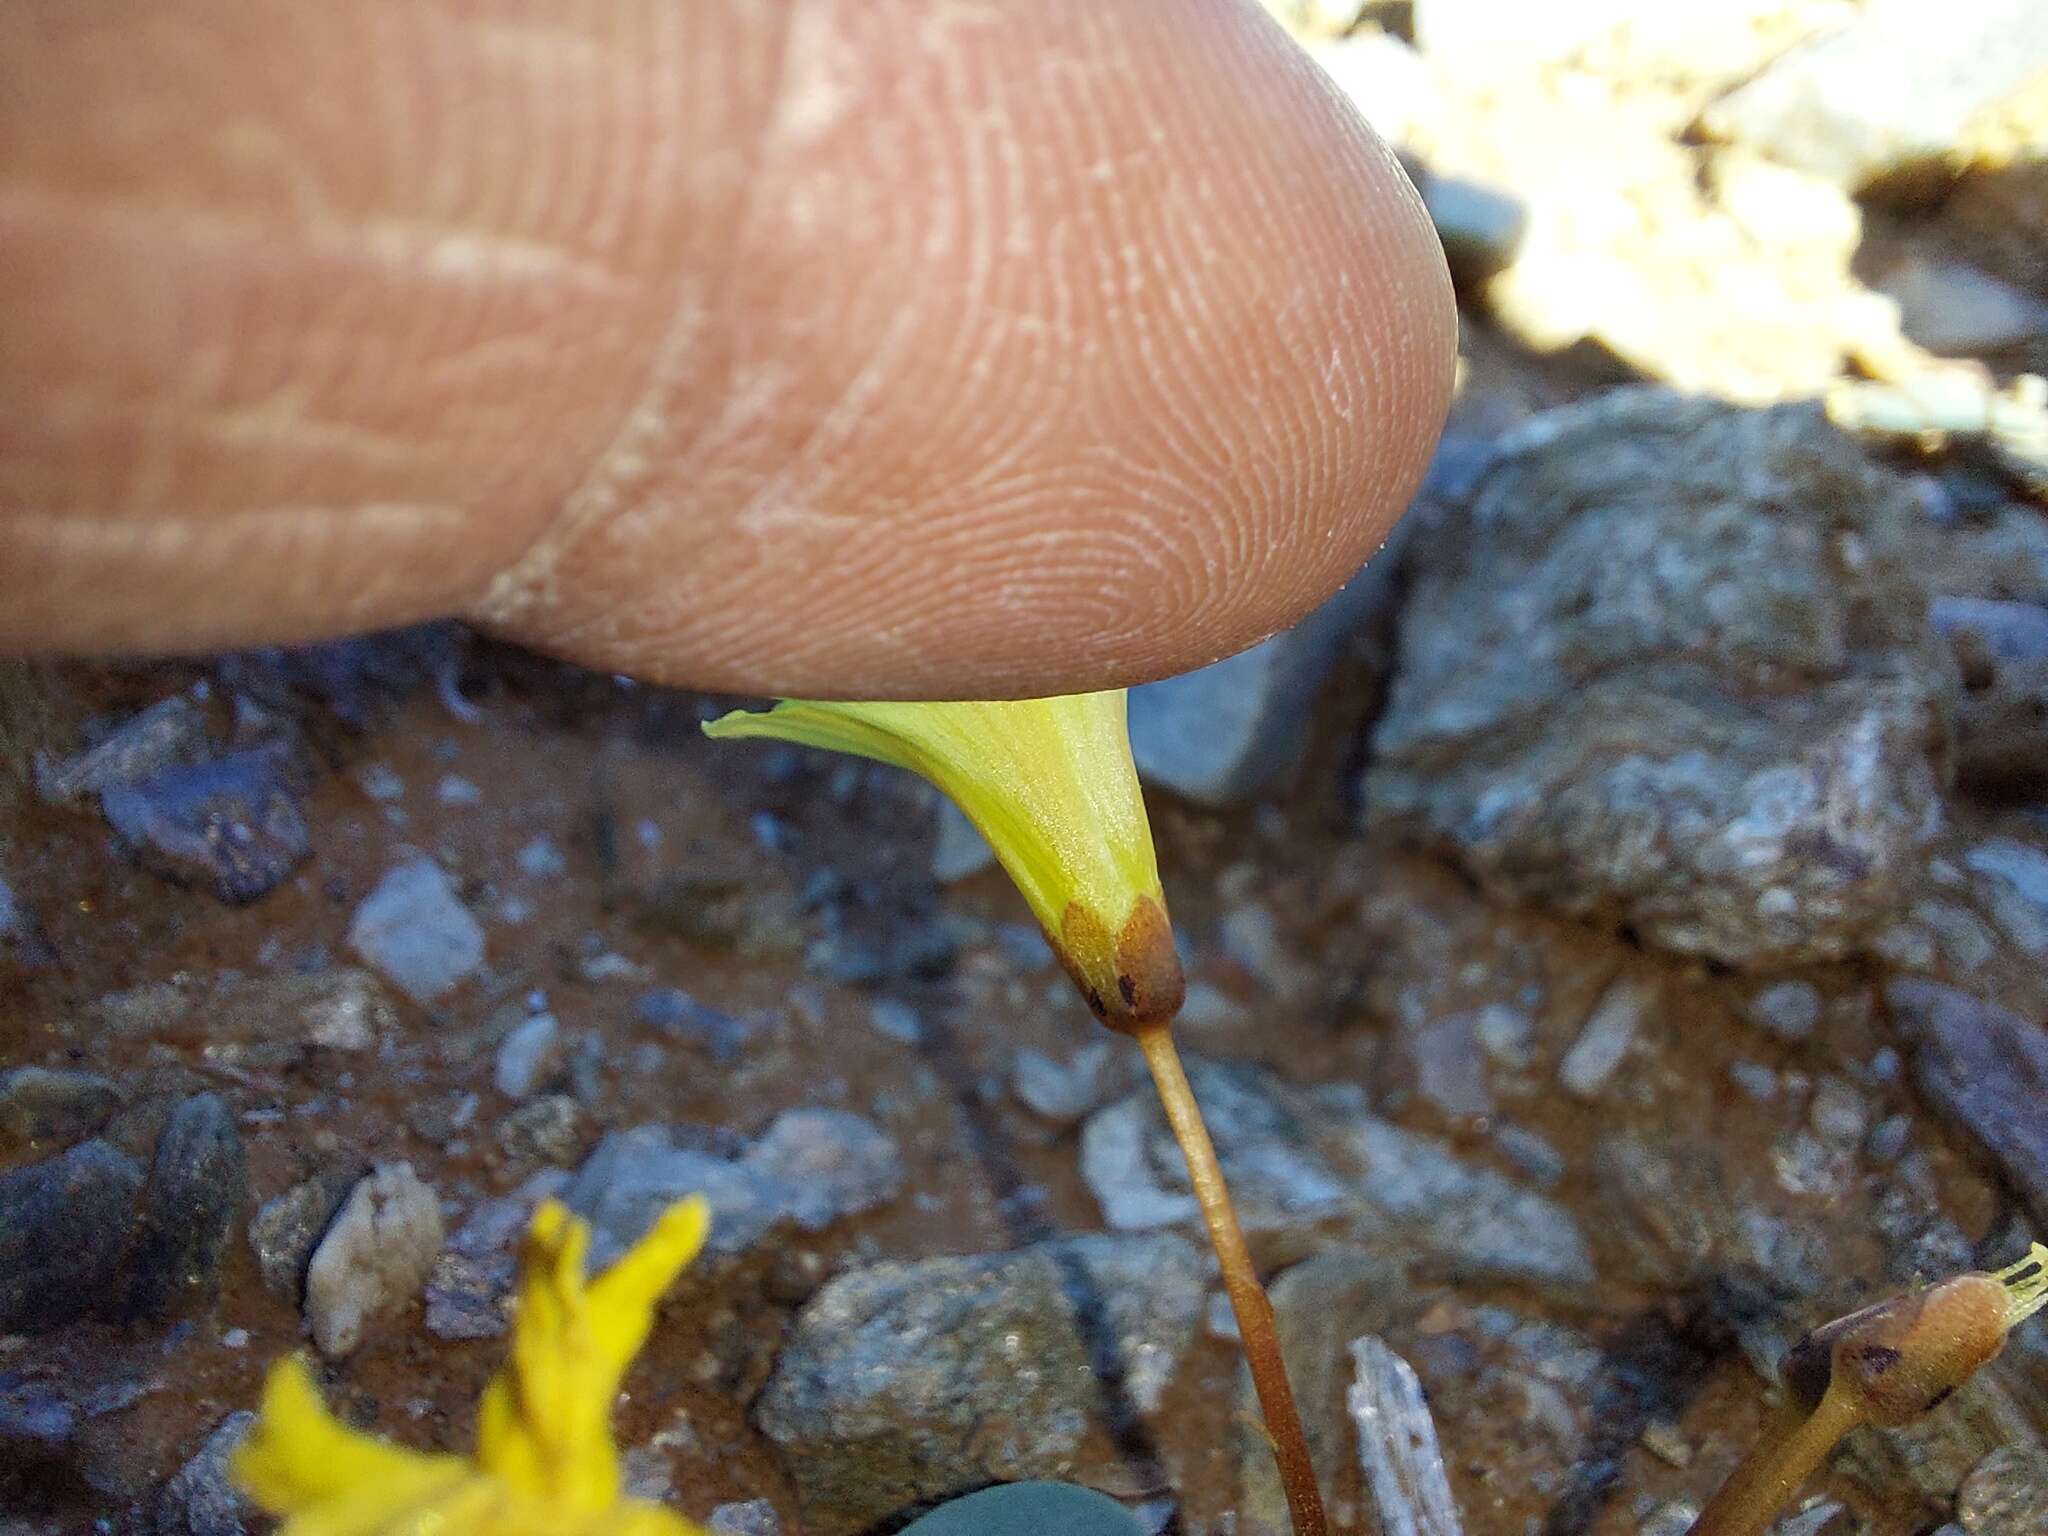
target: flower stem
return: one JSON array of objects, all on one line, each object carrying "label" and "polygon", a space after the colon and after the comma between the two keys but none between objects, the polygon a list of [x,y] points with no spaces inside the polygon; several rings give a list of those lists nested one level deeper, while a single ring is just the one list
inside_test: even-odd
[{"label": "flower stem", "polygon": [[1326,1518],[1279,1343],[1272,1309],[1252,1262],[1210,1138],[1166,1024],[1150,1024],[1132,1031],[1145,1057],[1165,1113],[1187,1163],[1192,1188],[1201,1209],[1238,1325],[1243,1353],[1249,1366],[1286,1493],[1295,1536],[1326,1536]]},{"label": "flower stem", "polygon": [[1793,1404],[1784,1405],[1691,1528],[1687,1536],[1761,1536],[1783,1506],[1817,1468],[1845,1434],[1865,1417],[1851,1392],[1832,1388],[1809,1414]]}]

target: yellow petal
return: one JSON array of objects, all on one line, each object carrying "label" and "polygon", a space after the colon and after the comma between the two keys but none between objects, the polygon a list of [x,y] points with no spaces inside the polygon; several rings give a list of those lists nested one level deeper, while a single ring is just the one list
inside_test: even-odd
[{"label": "yellow petal", "polygon": [[1099,1016],[1119,1028],[1163,1021],[1179,1010],[1183,980],[1166,915],[1151,834],[1129,748],[1123,690],[1037,700],[934,703],[847,703],[783,701],[766,713],[735,712],[703,727],[713,737],[765,737],[853,753],[912,770],[947,794],[982,834],[1026,900],[1060,959]]},{"label": "yellow petal", "polygon": [[[398,1447],[343,1425],[327,1411],[302,1359],[281,1360],[269,1374],[258,1418],[233,1455],[231,1468],[236,1482],[261,1506],[274,1515],[309,1517],[285,1528],[293,1536],[339,1536],[399,1529],[391,1523],[408,1510],[431,1504],[470,1474],[468,1464],[455,1456],[422,1454]],[[331,1512],[334,1520],[311,1518],[311,1511]]]},{"label": "yellow petal", "polygon": [[524,1252],[510,1359],[489,1385],[479,1406],[478,1463],[517,1490],[552,1501],[567,1510],[604,1511],[619,1500],[620,1476],[608,1420],[623,1374],[651,1330],[655,1303],[702,1245],[709,1224],[708,1205],[699,1197],[672,1205],[639,1243],[597,1281],[585,1284],[588,1227],[557,1202],[545,1202],[535,1213]]}]

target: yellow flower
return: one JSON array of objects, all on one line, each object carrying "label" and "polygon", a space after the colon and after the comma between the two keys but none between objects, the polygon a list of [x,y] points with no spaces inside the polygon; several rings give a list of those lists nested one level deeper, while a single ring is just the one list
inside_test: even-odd
[{"label": "yellow flower", "polygon": [[1126,734],[1124,691],[1025,701],[922,703],[780,702],[768,713],[735,712],[703,727],[713,737],[765,737],[852,753],[915,771],[950,797],[983,835],[1029,905],[1052,947],[1099,1017],[1119,1029],[1163,1022],[1179,1010],[1183,990],[1147,819]]},{"label": "yellow flower", "polygon": [[411,1451],[351,1429],[327,1412],[303,1360],[284,1360],[271,1371],[257,1421],[233,1456],[233,1478],[264,1510],[285,1518],[279,1536],[702,1536],[699,1528],[663,1507],[624,1497],[608,1418],[625,1369],[645,1342],[658,1298],[701,1248],[710,1222],[705,1201],[695,1197],[672,1206],[637,1245],[598,1279],[585,1283],[588,1227],[552,1200],[536,1211],[523,1253],[510,1356],[480,1400],[475,1459]]}]

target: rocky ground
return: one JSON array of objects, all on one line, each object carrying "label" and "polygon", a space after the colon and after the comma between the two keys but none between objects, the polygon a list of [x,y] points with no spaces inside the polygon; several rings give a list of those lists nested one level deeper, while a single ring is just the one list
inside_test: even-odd
[{"label": "rocky ground", "polygon": [[[1131,714],[1192,987],[1179,1035],[1275,1302],[1339,1530],[1371,1531],[1376,1465],[1346,1405],[1433,1417],[1453,1503],[1469,1536],[1677,1536],[1756,1431],[1774,1358],[1804,1327],[1920,1277],[2012,1259],[2048,1216],[2048,532],[2026,426],[1917,445],[1851,438],[1820,400],[1849,378],[1963,380],[1988,401],[2048,355],[2047,209],[2024,92],[1940,119],[1793,143],[1774,99],[1824,89],[1883,4],[1734,4],[1660,30],[1619,0],[1536,6],[1275,4],[1416,159],[1468,290],[1465,387],[1436,467],[1397,544],[1323,614],[1241,659],[1135,694]],[[1278,1531],[1282,1510],[1182,1170],[1127,1044],[1092,1023],[970,831],[905,776],[857,762],[699,737],[723,701],[630,686],[434,628],[300,652],[149,666],[61,664],[0,675],[0,1533],[257,1531],[220,1471],[270,1360],[308,1348],[343,1413],[416,1445],[459,1445],[502,1345],[513,1242],[536,1201],[564,1197],[613,1253],[681,1192],[712,1198],[713,1244],[667,1305],[619,1417],[635,1485],[728,1533],[879,1534],[928,1500],[1019,1477],[1081,1481],[1183,1536]],[[2048,1334],[2035,1324],[1954,1403],[1910,1430],[1858,1432],[1782,1527],[1785,1536],[2034,1536],[2048,1525]]]}]

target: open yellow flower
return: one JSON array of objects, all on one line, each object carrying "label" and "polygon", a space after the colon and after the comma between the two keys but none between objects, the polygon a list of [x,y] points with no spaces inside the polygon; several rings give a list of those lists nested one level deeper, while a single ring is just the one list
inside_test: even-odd
[{"label": "open yellow flower", "polygon": [[302,1359],[281,1361],[270,1375],[257,1421],[233,1456],[233,1478],[261,1507],[285,1519],[279,1536],[691,1536],[701,1530],[666,1508],[625,1497],[608,1419],[625,1370],[646,1340],[659,1296],[701,1248],[710,1223],[706,1202],[696,1197],[673,1205],[634,1248],[595,1281],[584,1279],[589,1228],[554,1201],[536,1211],[523,1251],[511,1355],[481,1399],[474,1459],[408,1450],[354,1430],[328,1413]]},{"label": "open yellow flower", "polygon": [[763,737],[852,753],[915,771],[950,797],[983,835],[1037,918],[1051,946],[1099,1017],[1116,1028],[1134,1028],[1171,1019],[1182,1001],[1183,980],[1166,913],[1153,844],[1128,741],[1123,690],[1027,701],[912,703],[781,702],[766,713],[734,712],[704,727],[713,738]]}]

